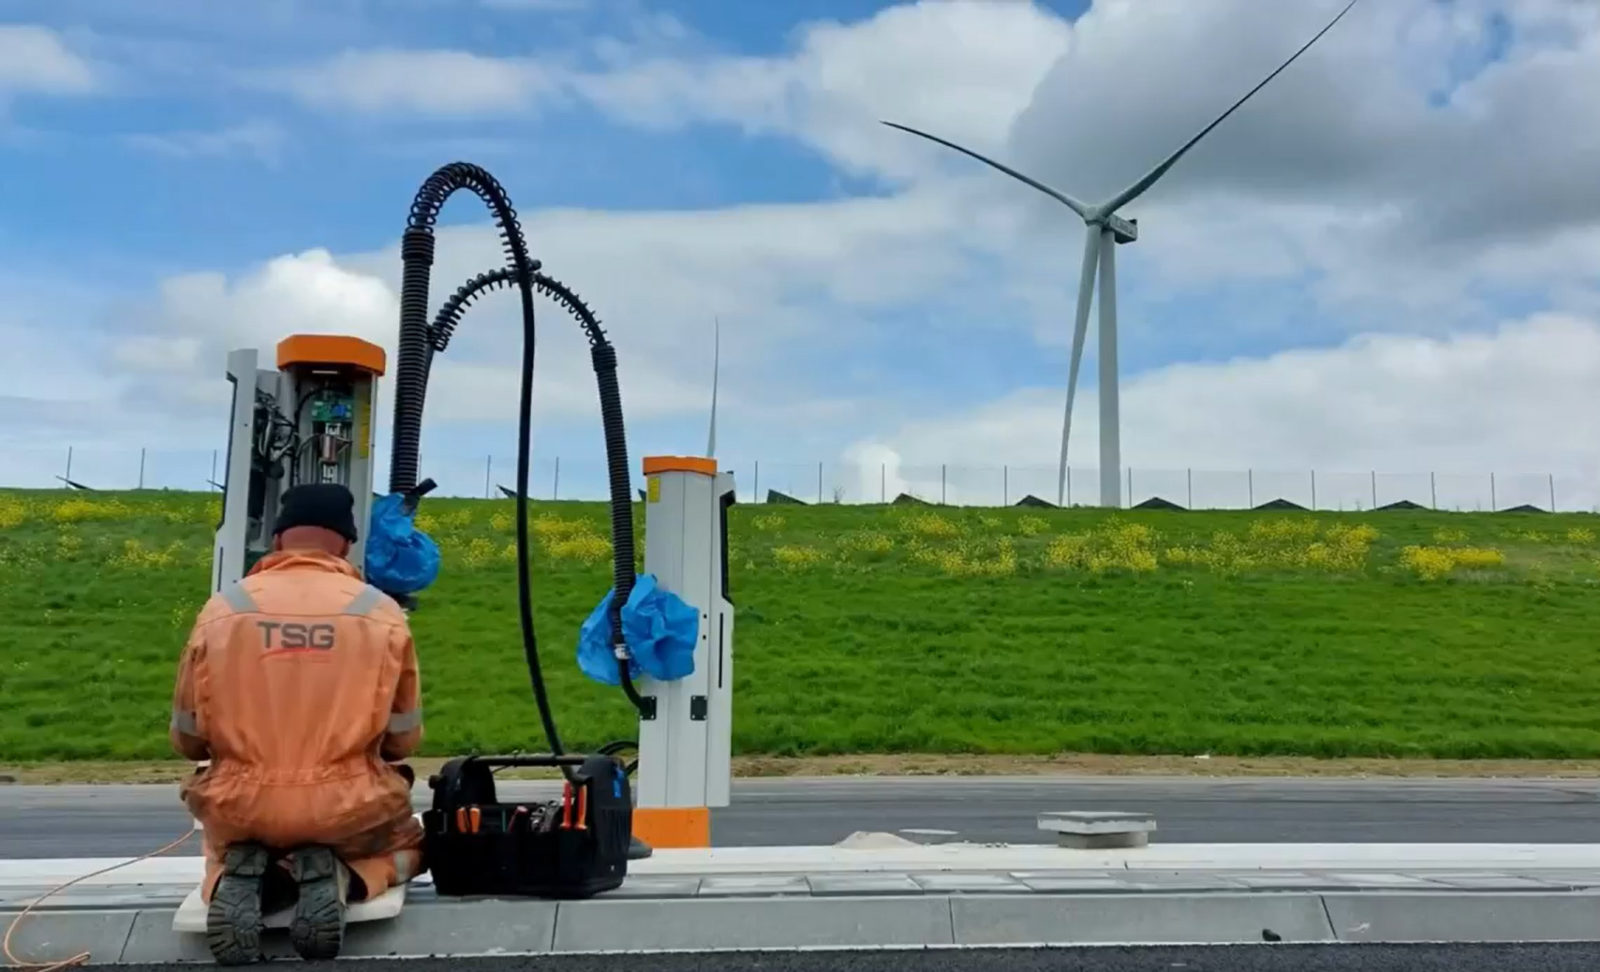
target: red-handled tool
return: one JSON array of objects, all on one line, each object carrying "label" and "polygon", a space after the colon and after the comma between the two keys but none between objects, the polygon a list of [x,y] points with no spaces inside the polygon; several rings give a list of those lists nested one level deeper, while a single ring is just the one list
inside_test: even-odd
[{"label": "red-handled tool", "polygon": [[561,829],[573,829],[574,789],[570,782],[566,782],[563,786]]}]

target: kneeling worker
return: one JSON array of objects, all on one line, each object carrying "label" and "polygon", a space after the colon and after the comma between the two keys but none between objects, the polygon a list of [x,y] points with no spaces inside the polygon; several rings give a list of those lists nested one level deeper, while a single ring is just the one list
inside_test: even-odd
[{"label": "kneeling worker", "polygon": [[412,754],[422,736],[418,666],[405,614],[391,598],[363,582],[346,557],[357,536],[352,495],[343,485],[317,484],[292,487],[283,496],[272,549],[236,584],[226,586],[203,607],[183,652],[175,688],[170,735],[174,748],[187,759],[211,761],[183,786],[183,799],[203,828],[207,869],[201,895],[208,903],[208,944],[219,963],[237,964],[259,960],[262,914],[296,901],[290,937],[297,952],[306,959],[332,958],[341,947],[346,902],[375,897],[421,871],[422,826],[412,815],[409,768],[389,764]]}]

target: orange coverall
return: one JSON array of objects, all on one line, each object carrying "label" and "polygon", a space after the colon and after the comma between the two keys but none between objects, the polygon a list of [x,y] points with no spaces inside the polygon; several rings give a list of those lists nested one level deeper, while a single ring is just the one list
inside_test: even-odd
[{"label": "orange coverall", "polygon": [[220,876],[226,846],[252,840],[281,852],[307,843],[329,846],[362,883],[369,898],[420,874],[423,830],[412,814],[409,783],[389,761],[411,755],[422,739],[419,675],[414,645],[404,612],[391,598],[365,583],[346,559],[314,550],[283,550],[263,557],[238,584],[226,587],[206,603],[183,650],[173,698],[170,740],[184,758],[211,763],[182,786],[182,798],[203,827],[206,873],[201,895],[208,902]]}]

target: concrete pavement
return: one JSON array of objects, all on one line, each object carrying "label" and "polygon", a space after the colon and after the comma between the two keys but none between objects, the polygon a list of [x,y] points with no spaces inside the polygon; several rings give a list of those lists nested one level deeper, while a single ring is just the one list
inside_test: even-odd
[{"label": "concrete pavement", "polygon": [[[1183,844],[1085,852],[1048,846],[922,845],[890,840],[867,846],[665,850],[635,865],[623,887],[590,900],[467,899],[438,897],[424,875],[411,887],[403,916],[367,922],[353,912],[343,954],[352,958],[414,958],[662,951],[837,949],[965,949],[998,946],[1155,946],[1595,941],[1600,885],[1600,845],[1326,844]],[[17,953],[35,962],[86,951],[98,962],[206,962],[203,906],[177,906],[202,873],[199,860],[148,859],[108,872],[103,861],[0,861],[0,924],[68,875],[94,875],[42,903],[16,930]],[[290,956],[285,935],[267,942],[269,955]]]}]

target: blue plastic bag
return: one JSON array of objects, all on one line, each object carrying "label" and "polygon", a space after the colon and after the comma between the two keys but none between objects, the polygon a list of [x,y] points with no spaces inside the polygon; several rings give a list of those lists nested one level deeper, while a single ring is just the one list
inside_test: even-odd
[{"label": "blue plastic bag", "polygon": [[374,502],[365,549],[365,577],[368,582],[391,595],[412,594],[424,589],[436,580],[440,566],[440,554],[437,544],[426,534],[416,529],[412,519],[402,506],[404,494],[392,493]]},{"label": "blue plastic bag", "polygon": [[[693,654],[698,637],[699,611],[674,594],[660,588],[653,574],[640,574],[620,614],[624,640],[630,652],[629,674],[634,680],[644,675],[660,681],[674,681],[694,672]],[[607,685],[620,685],[617,661],[612,646],[612,630],[609,613],[615,592],[614,587],[605,596],[580,628],[577,655],[578,666],[588,677]]]}]

